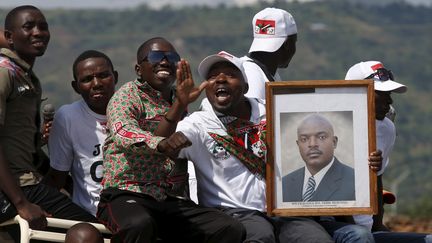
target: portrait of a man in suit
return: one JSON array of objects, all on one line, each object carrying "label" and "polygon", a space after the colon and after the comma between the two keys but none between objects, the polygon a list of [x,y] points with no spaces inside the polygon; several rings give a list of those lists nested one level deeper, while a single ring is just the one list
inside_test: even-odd
[{"label": "portrait of a man in suit", "polygon": [[334,152],[338,144],[338,138],[334,133],[333,126],[329,120],[320,114],[314,113],[305,117],[297,128],[297,138],[296,142],[302,159],[303,159],[305,166],[294,171],[282,177],[282,194],[284,202],[311,201],[342,201],[355,200],[355,184],[354,169],[340,161],[334,156]]}]

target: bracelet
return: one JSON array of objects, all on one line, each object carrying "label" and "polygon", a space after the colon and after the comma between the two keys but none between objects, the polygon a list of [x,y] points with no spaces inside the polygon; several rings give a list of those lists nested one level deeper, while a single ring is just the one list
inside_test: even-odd
[{"label": "bracelet", "polygon": [[169,123],[177,123],[177,121],[175,120],[169,119],[166,114],[162,117]]}]

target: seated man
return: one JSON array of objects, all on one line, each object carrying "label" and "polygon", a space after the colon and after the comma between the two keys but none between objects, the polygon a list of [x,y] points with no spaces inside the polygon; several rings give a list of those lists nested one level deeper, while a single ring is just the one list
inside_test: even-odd
[{"label": "seated man", "polygon": [[[184,195],[184,190],[176,190],[187,183],[186,168],[187,162],[174,160],[161,153],[160,143],[164,140],[163,133],[171,131],[182,117],[188,104],[196,99],[207,84],[202,85],[198,88],[194,87],[193,81],[184,69],[188,69],[187,61],[181,60],[173,45],[163,38],[157,37],[146,41],[138,49],[135,70],[138,78],[122,86],[112,97],[107,108],[108,126],[108,136],[103,148],[104,164],[103,188],[97,214],[99,220],[113,232],[112,242],[155,242],[157,236],[168,242],[218,242],[222,243],[241,242],[244,236],[244,228],[239,222],[215,209],[198,206]],[[176,66],[178,64],[176,90],[172,89],[176,77]],[[186,169],[178,174],[178,166]]]},{"label": "seated man", "polygon": [[375,99],[376,133],[376,139],[377,149],[382,150],[383,164],[377,173],[379,213],[375,216],[369,215],[355,215],[354,218],[356,224],[364,226],[373,231],[373,236],[376,242],[406,242],[415,243],[432,242],[432,235],[404,232],[391,232],[383,225],[382,218],[384,213],[383,208],[382,191],[382,175],[389,163],[389,156],[394,144],[396,137],[396,131],[394,123],[386,116],[391,109],[391,105],[393,101],[391,97],[391,93],[406,93],[407,87],[400,83],[396,82],[392,72],[384,67],[383,63],[376,61],[360,62],[352,66],[347,72],[345,78],[347,80],[374,79]]},{"label": "seated man", "polygon": [[32,229],[44,229],[47,225],[46,217],[50,216],[59,218],[86,221],[96,221],[94,217],[75,204],[66,196],[55,189],[41,183],[42,176],[34,166],[35,162],[34,156],[36,151],[40,148],[39,123],[39,115],[42,89],[39,80],[33,72],[32,68],[37,58],[43,55],[48,45],[50,34],[47,21],[41,11],[34,6],[27,5],[14,8],[6,15],[4,35],[8,44],[8,49],[2,47],[0,57],[0,190],[0,206],[1,210],[0,223],[12,218],[17,214],[27,221]]},{"label": "seated man", "polygon": [[81,95],[82,99],[71,104],[62,106],[55,115],[49,137],[49,149],[51,168],[46,177],[46,182],[60,189],[65,186],[67,177],[70,172],[73,179],[73,189],[72,198],[74,202],[95,216],[99,200],[99,196],[101,189],[103,156],[102,147],[106,137],[106,108],[110,99],[114,93],[118,76],[109,57],[99,51],[89,50],[79,55],[73,63],[73,75],[74,79],[71,83],[75,91]]},{"label": "seated man", "polygon": [[307,219],[291,218],[284,222],[291,233],[283,232],[275,235],[274,220],[266,216],[266,198],[265,163],[266,151],[265,137],[266,131],[265,106],[256,99],[244,97],[248,87],[247,79],[244,72],[242,60],[226,52],[209,56],[204,59],[199,66],[198,71],[207,84],[206,97],[202,104],[202,111],[195,112],[178,123],[176,133],[160,143],[161,151],[173,157],[185,158],[194,162],[197,181],[199,203],[208,207],[214,207],[240,220],[246,228],[246,242],[277,242],[279,237],[280,242],[332,242],[329,235],[316,222]]}]

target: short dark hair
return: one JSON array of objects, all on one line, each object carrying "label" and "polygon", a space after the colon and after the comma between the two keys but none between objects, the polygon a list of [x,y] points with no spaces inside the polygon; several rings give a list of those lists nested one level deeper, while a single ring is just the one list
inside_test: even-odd
[{"label": "short dark hair", "polygon": [[161,41],[169,43],[165,38],[161,37],[154,37],[146,41],[142,44],[140,46],[137,51],[137,63],[141,62],[144,58],[143,53],[145,48],[146,48],[152,44],[158,41]]},{"label": "short dark hair", "polygon": [[105,54],[101,52],[94,50],[87,50],[80,54],[75,60],[72,67],[73,75],[74,80],[78,81],[77,78],[77,72],[76,68],[79,62],[80,62],[89,58],[102,58],[106,60],[110,66],[110,67],[114,72],[114,68],[112,62],[109,57]]},{"label": "short dark hair", "polygon": [[32,5],[21,5],[23,6],[19,6],[11,10],[7,15],[5,19],[4,25],[4,29],[7,30],[12,30],[14,26],[13,25],[15,21],[15,18],[17,15],[19,13],[26,10],[34,10],[38,11],[42,13],[38,8]]}]

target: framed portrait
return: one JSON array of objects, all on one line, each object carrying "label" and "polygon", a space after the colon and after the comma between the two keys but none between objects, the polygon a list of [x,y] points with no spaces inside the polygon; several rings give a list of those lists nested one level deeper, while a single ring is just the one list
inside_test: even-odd
[{"label": "framed portrait", "polygon": [[284,216],[304,216],[374,214],[378,211],[377,204],[376,173],[368,168],[368,157],[370,153],[376,150],[375,129],[374,86],[372,80],[307,80],[309,81],[266,82],[267,139],[268,145],[266,178],[267,186],[267,210],[269,215]]}]

